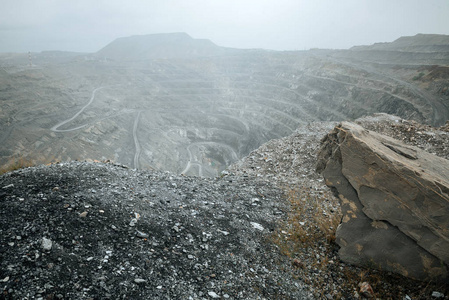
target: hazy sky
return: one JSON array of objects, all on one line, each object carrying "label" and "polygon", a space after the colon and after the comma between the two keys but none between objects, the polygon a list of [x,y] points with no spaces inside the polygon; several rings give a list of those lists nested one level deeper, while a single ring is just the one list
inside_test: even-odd
[{"label": "hazy sky", "polygon": [[206,38],[221,46],[240,48],[260,48],[280,50],[302,50],[312,48],[348,48],[352,46],[392,41],[402,36],[426,33],[449,34],[449,0],[119,0],[1,0],[0,17],[0,52],[20,52],[52,50],[95,52],[118,37],[156,33],[175,32],[185,32],[195,38]]}]

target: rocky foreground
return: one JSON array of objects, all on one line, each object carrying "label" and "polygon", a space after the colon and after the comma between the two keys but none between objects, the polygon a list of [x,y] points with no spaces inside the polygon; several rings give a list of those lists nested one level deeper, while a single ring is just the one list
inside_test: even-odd
[{"label": "rocky foreground", "polygon": [[[315,171],[316,155],[321,138],[336,124],[332,123],[313,123],[299,127],[291,137],[270,141],[227,170],[221,177],[212,179],[189,177],[154,171],[138,171],[109,163],[74,162],[34,167],[6,173],[0,179],[0,299],[318,299],[356,299],[363,296],[356,285],[353,289],[345,289],[344,274],[350,266],[339,264],[336,253],[323,248],[315,248],[292,257],[283,254],[280,244],[273,241],[273,235],[282,235],[280,228],[291,212],[290,204],[285,197],[286,192],[297,187],[322,200],[320,205],[327,214],[337,213],[338,209],[322,179]],[[439,129],[386,115],[379,115],[358,120],[359,124],[369,129],[395,137],[447,159],[449,155],[448,131],[443,127]],[[417,291],[421,284],[405,280],[398,282],[379,282],[382,289],[389,291],[392,298],[411,299],[448,298],[447,288],[424,290],[426,283],[422,283],[422,292]],[[323,252],[330,259],[329,268],[324,271],[313,264],[312,257],[324,257]],[[314,278],[322,278],[322,286],[316,286]],[[375,294],[381,292],[373,285]]]},{"label": "rocky foreground", "polygon": [[301,281],[288,277],[283,269],[289,265],[265,239],[285,213],[285,204],[281,199],[282,191],[254,179],[234,176],[214,179],[190,178],[167,173],[141,172],[109,164],[74,162],[26,169],[4,175],[1,179],[1,282],[4,298],[19,299],[90,299],[175,299],[228,298],[249,299],[279,297],[306,298]]}]

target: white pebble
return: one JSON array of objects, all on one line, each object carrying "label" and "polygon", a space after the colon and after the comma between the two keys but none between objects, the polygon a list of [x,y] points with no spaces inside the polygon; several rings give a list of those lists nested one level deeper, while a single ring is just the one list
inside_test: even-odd
[{"label": "white pebble", "polygon": [[261,224],[254,222],[250,222],[253,228],[257,229],[261,231],[265,230],[264,229],[264,228]]},{"label": "white pebble", "polygon": [[213,291],[209,291],[211,292],[207,292],[209,293],[207,294],[213,298],[220,298],[220,296],[214,292]]},{"label": "white pebble", "polygon": [[51,250],[52,246],[52,242],[51,240],[44,237],[43,236],[42,243],[42,248],[45,250]]},{"label": "white pebble", "polygon": [[140,284],[138,283],[143,283],[147,281],[145,280],[140,278],[136,278],[135,280],[134,278],[134,282]]}]

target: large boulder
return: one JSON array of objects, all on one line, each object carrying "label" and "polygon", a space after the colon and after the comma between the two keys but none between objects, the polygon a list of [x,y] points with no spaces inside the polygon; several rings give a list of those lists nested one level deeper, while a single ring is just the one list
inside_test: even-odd
[{"label": "large boulder", "polygon": [[340,199],[343,215],[342,222],[336,231],[337,242],[341,248],[339,252],[341,259],[346,262],[395,272],[405,276],[421,280],[444,280],[448,278],[449,254],[449,161],[426,152],[415,147],[406,145],[399,141],[367,130],[353,123],[344,122],[334,128],[322,141],[317,170],[322,172],[327,184]]}]

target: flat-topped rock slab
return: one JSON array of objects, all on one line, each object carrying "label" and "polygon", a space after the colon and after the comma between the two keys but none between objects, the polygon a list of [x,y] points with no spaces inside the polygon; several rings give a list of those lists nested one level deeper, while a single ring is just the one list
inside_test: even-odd
[{"label": "flat-topped rock slab", "polygon": [[371,265],[376,268],[392,271],[412,278],[424,280],[442,280],[446,278],[449,261],[449,161],[389,137],[371,132],[356,124],[348,122],[343,122],[331,131],[323,140],[319,156],[318,169],[323,172],[327,185],[333,188],[341,203],[343,215],[342,222],[337,231],[337,242],[341,247],[339,254],[344,261],[360,265]]}]

